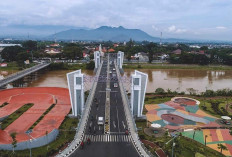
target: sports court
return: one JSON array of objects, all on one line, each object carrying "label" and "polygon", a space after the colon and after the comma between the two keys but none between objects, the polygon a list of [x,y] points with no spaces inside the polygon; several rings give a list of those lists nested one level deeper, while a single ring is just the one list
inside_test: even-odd
[{"label": "sports court", "polygon": [[[148,122],[149,121],[152,123],[157,123],[164,127],[168,129],[175,130],[183,130],[182,135],[193,139],[194,129],[201,128],[201,130],[195,131],[194,141],[195,140],[203,144],[204,144],[206,136],[206,145],[218,151],[219,151],[217,144],[221,143],[227,147],[228,151],[223,150],[223,154],[228,156],[232,156],[232,137],[230,134],[228,129],[216,129],[214,128],[221,126],[215,122],[217,118],[210,115],[199,109],[199,101],[190,98],[182,97],[176,97],[171,99],[172,100],[161,104],[150,104],[145,106],[148,112],[146,114]],[[203,129],[206,128],[210,128],[213,127],[214,129]]]},{"label": "sports court", "polygon": [[58,129],[65,117],[69,112],[71,107],[70,102],[68,89],[55,87],[34,87],[30,88],[17,88],[5,90],[0,91],[0,105],[6,102],[10,103],[0,109],[0,118],[7,116],[13,113],[25,104],[30,103],[35,104],[25,112],[18,118],[6,128],[4,130],[0,130],[0,144],[8,144],[12,142],[10,135],[10,133],[15,132],[17,133],[16,138],[17,142],[25,141],[29,140],[30,137],[25,133],[40,117],[52,104],[56,104],[43,118],[34,128],[32,133],[30,134],[33,138],[37,138],[46,135],[46,133],[50,133],[53,129]]}]

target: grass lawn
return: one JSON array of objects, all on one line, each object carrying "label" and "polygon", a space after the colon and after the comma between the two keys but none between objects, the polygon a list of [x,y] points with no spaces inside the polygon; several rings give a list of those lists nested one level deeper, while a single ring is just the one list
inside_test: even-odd
[{"label": "grass lawn", "polygon": [[[225,109],[227,102],[230,103],[232,103],[232,98],[230,97],[226,98],[228,99],[221,97],[206,98],[202,98],[202,97],[200,98],[195,98],[200,101],[200,106],[199,104],[200,109],[209,114],[216,117],[221,118],[219,117],[223,116],[216,113],[215,112],[212,108],[211,105],[210,100],[214,100],[215,102],[215,100],[220,102],[219,106],[219,110],[222,112],[224,111],[220,108],[224,108]],[[232,113],[228,112],[229,116],[232,116]],[[206,109],[206,110],[203,109],[205,105]]]},{"label": "grass lawn", "polygon": [[[37,148],[33,148],[32,151],[32,156],[39,157],[52,156],[59,152],[60,148],[61,149],[73,140],[74,137],[76,132],[74,129],[75,128],[76,128],[78,123],[78,119],[66,117],[65,119],[59,128],[59,134],[56,139],[56,140],[47,145]],[[3,157],[9,157],[7,156],[14,157],[24,157],[29,156],[29,150],[27,150],[15,151],[15,154],[12,154],[12,151],[5,151],[1,150],[0,152],[0,156]]]},{"label": "grass lawn", "polygon": [[33,106],[35,104],[30,103],[28,104],[23,105],[21,108],[20,108],[10,115],[5,119],[2,121],[1,129],[3,130],[7,127],[18,118],[25,112]]},{"label": "grass lawn", "polygon": [[12,72],[14,72],[27,68],[29,68],[36,65],[36,63],[31,63],[28,65],[23,65],[26,67],[21,67],[16,63],[18,62],[8,62],[10,63],[6,63],[8,64],[7,67],[0,67],[0,71],[8,71],[12,70]]},{"label": "grass lawn", "polygon": [[172,96],[167,96],[169,97],[165,96],[152,96],[146,95],[145,100],[145,104],[158,104],[166,102],[171,100]]}]

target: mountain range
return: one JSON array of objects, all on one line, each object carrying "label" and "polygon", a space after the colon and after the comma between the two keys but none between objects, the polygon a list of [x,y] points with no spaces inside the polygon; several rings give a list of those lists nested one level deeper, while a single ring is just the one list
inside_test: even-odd
[{"label": "mountain range", "polygon": [[135,40],[136,41],[143,41],[145,40],[150,41],[154,41],[158,42],[160,39],[156,37],[153,37],[141,30],[137,29],[127,29],[121,26],[117,27],[102,26],[96,29],[88,29],[90,30],[82,29],[71,29],[64,31],[56,33],[48,37],[49,38],[55,38],[59,40],[81,40],[100,41],[128,41],[131,39]]}]

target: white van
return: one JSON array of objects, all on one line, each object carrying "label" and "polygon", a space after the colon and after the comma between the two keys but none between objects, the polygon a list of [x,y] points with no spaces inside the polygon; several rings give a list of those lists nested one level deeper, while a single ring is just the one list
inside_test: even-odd
[{"label": "white van", "polygon": [[104,125],[104,118],[102,117],[98,117],[98,123],[97,121],[98,125]]}]

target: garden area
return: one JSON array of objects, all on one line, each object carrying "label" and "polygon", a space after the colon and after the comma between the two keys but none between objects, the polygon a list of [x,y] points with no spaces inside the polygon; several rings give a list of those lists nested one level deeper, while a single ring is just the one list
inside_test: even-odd
[{"label": "garden area", "polygon": [[[227,116],[232,117],[232,112],[229,111],[232,110],[232,90],[226,89],[219,90],[215,91],[208,90],[204,92],[198,94],[189,90],[189,94],[184,93],[180,93],[173,91],[167,90],[166,92],[163,88],[159,88],[153,93],[147,93],[145,99],[145,104],[151,106],[156,104],[158,109],[158,104],[162,104],[162,103],[170,101],[174,97],[187,97],[195,99],[200,101],[199,109],[214,117],[221,118],[221,116]],[[229,136],[229,132],[227,135],[223,132],[228,132],[228,129],[220,130],[207,130],[202,130],[202,139],[205,135],[209,133],[207,141],[207,146],[204,145],[204,140],[201,142],[193,140],[191,137],[184,135],[183,137],[182,132],[175,140],[174,154],[178,157],[184,157],[188,156],[193,157],[206,157],[210,156],[214,157],[222,157],[229,154],[230,143],[226,142],[224,136]],[[155,148],[151,148],[150,146],[145,144],[146,147],[154,154],[158,147],[162,148],[167,155],[171,156],[172,150],[172,146],[173,142],[168,132],[165,133],[165,136],[161,137],[149,136],[145,134],[144,130],[147,126],[147,121],[140,121],[142,120],[136,122],[139,131],[138,131],[141,141],[149,141],[155,144],[156,146]],[[148,113],[149,109],[148,111],[145,107],[143,113],[144,114]],[[168,144],[167,142],[171,140]]]},{"label": "garden area", "polygon": [[[175,145],[174,150],[174,156],[179,157],[224,157],[224,155],[215,150],[212,149],[204,145],[189,138],[185,137],[180,134],[174,141]],[[159,147],[163,149],[165,153],[169,156],[171,156],[172,150],[172,146],[173,142],[171,139],[173,138],[169,135],[168,130],[165,134],[165,136],[156,138],[153,136],[149,136],[145,134],[144,129],[146,128],[147,122],[145,121],[139,120],[141,121],[136,121],[136,124],[139,129],[138,133],[141,141],[146,140],[151,142],[155,144],[156,146],[155,148],[151,148],[150,146],[145,144],[145,147],[154,154],[155,154],[155,151],[159,149]]]}]

